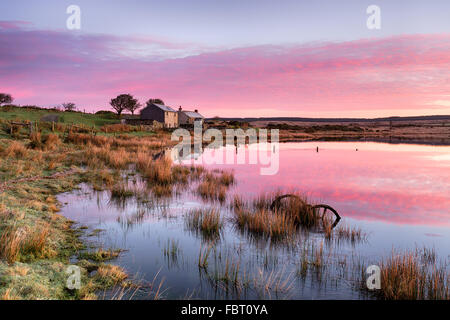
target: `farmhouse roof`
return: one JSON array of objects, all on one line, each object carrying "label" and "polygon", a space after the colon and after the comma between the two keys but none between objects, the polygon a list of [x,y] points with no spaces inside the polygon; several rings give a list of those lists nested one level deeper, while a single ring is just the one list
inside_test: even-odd
[{"label": "farmhouse roof", "polygon": [[160,104],[153,103],[151,104],[163,110],[164,111],[173,112],[177,112],[174,109],[168,106]]},{"label": "farmhouse roof", "polygon": [[205,118],[202,115],[197,112],[193,111],[183,111],[188,117],[193,118]]}]

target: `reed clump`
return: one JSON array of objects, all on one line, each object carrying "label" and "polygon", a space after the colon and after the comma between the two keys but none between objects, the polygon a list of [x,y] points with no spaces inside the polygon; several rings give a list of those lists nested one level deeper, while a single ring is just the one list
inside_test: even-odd
[{"label": "reed clump", "polygon": [[119,183],[111,188],[111,198],[120,199],[126,199],[131,197],[134,195],[133,191],[129,189],[125,183]]},{"label": "reed clump", "polygon": [[273,239],[281,239],[294,234],[296,230],[294,223],[289,216],[279,212],[272,212],[266,209],[262,209],[255,211],[251,211],[244,209],[239,209],[234,211],[236,223],[240,229],[245,230],[253,234],[258,235],[271,237]]},{"label": "reed clump", "polygon": [[124,281],[128,276],[124,270],[124,269],[118,266],[105,264],[98,267],[97,272],[95,276],[95,281],[100,283],[104,287],[111,287],[116,285]]},{"label": "reed clump", "polygon": [[99,248],[99,249],[95,251],[85,252],[81,253],[80,256],[81,258],[94,261],[97,262],[102,262],[112,260],[118,257],[122,251],[121,249],[106,249]]},{"label": "reed clump", "polygon": [[173,183],[172,170],[172,164],[170,160],[166,159],[162,159],[149,163],[146,167],[144,173],[143,171],[144,176],[150,183],[164,185],[169,185]]},{"label": "reed clump", "polygon": [[9,145],[5,150],[4,152],[4,156],[18,158],[22,158],[26,156],[28,151],[27,152],[27,148],[21,143],[17,141],[12,141]]},{"label": "reed clump", "polygon": [[361,228],[357,227],[347,226],[338,226],[334,231],[334,236],[339,240],[344,239],[342,240],[347,240],[353,242],[357,242],[366,239],[367,235],[363,232]]},{"label": "reed clump", "polygon": [[52,250],[45,250],[50,230],[49,224],[35,227],[33,230],[23,227],[10,226],[3,230],[0,239],[0,257],[11,264],[17,261],[24,261],[48,255]]},{"label": "reed clump", "polygon": [[293,196],[278,199],[284,194],[280,191],[272,192],[262,193],[250,202],[250,207],[255,209],[275,210],[282,214],[287,216],[294,224],[308,228],[310,228],[319,225],[321,221],[321,217],[317,214],[305,196],[298,192],[294,192],[288,193]]},{"label": "reed clump", "polygon": [[242,229],[244,229],[254,234],[269,236],[275,239],[293,235],[300,226],[308,228],[318,225],[320,221],[320,217],[318,217],[312,208],[307,202],[306,198],[296,194],[296,197],[292,197],[284,198],[273,205],[275,200],[281,195],[281,192],[274,192],[270,193],[263,193],[248,201],[244,201],[241,197],[235,196],[231,204],[234,214],[236,224]]},{"label": "reed clump", "polygon": [[202,181],[197,188],[197,192],[203,199],[212,200],[217,200],[223,203],[226,199],[226,195],[229,187],[235,182],[234,178],[234,174],[231,172],[220,170],[215,170],[213,171],[204,173]]},{"label": "reed clump", "polygon": [[197,188],[197,192],[203,199],[212,200],[217,200],[223,203],[226,199],[227,188],[224,186],[219,184],[215,184],[215,183],[209,180],[200,183]]},{"label": "reed clump", "polygon": [[220,214],[219,210],[213,208],[211,209],[200,209],[194,210],[188,213],[186,217],[186,224],[189,229],[201,233],[205,237],[213,237],[219,235],[223,227],[223,221]]},{"label": "reed clump", "polygon": [[[379,264],[381,271],[381,288],[372,293],[377,297],[384,300],[450,300],[450,277],[445,264],[439,264],[435,261],[424,258],[421,252],[417,251],[395,252],[394,250],[391,255],[386,259],[382,260]],[[365,274],[361,282],[363,291],[368,291],[365,282]]]}]

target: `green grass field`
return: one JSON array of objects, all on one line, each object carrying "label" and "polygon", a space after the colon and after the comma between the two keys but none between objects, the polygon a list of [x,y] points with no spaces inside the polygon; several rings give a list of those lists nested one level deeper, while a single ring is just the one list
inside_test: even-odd
[{"label": "green grass field", "polygon": [[118,118],[114,118],[110,115],[98,114],[100,115],[77,112],[64,112],[53,110],[37,109],[9,106],[0,107],[0,119],[10,121],[23,121],[27,120],[32,121],[40,121],[45,115],[58,115],[60,119],[59,123],[81,125],[91,127],[100,127],[107,124],[114,124],[120,122]]},{"label": "green grass field", "polygon": [[[102,127],[121,123],[118,116],[114,114],[93,114],[77,112],[67,112],[50,109],[40,109],[12,106],[2,106],[0,109],[0,123],[4,123],[0,130],[0,138],[10,138],[9,129],[9,121],[21,122],[30,121],[38,124],[39,130],[42,134],[47,134],[53,130],[51,122],[45,122],[43,118],[50,115],[54,115],[58,116],[58,120],[59,128],[55,126],[55,132],[63,132],[69,128],[72,124],[90,130],[94,130],[98,135],[113,136],[120,134],[142,137],[156,134],[153,131],[143,130],[136,126],[130,126],[131,129],[124,132],[115,132],[112,130],[102,130]],[[27,127],[21,127],[19,130],[19,135],[24,137],[30,134]]]}]

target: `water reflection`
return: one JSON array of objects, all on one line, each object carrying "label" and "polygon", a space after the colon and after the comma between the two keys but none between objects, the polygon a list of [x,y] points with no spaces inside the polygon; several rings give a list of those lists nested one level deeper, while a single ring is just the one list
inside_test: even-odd
[{"label": "water reflection", "polygon": [[[236,191],[254,194],[275,189],[295,189],[303,191],[312,198],[322,200],[335,208],[345,216],[363,220],[383,221],[389,223],[446,226],[450,226],[450,172],[448,168],[450,164],[450,146],[395,145],[370,142],[308,142],[280,144],[280,168],[278,174],[271,176],[263,176],[258,173],[258,165],[245,164],[235,165],[211,165],[211,167],[230,168],[234,170],[238,183]],[[202,164],[202,157],[210,156],[211,150],[206,149],[201,157],[195,160],[185,160],[184,163]],[[221,148],[222,153],[235,153],[236,149],[233,145]],[[249,153],[248,146],[238,146],[238,153]]]},{"label": "water reflection", "polygon": [[[358,268],[360,259],[375,261],[395,248],[412,248],[416,245],[434,247],[439,255],[445,258],[450,251],[450,202],[449,147],[444,147],[366,143],[313,143],[280,144],[280,170],[276,176],[261,176],[257,164],[211,165],[211,168],[233,169],[237,183],[229,192],[229,198],[236,194],[245,197],[276,190],[298,190],[307,194],[313,202],[330,204],[342,217],[341,224],[360,227],[370,234],[368,241],[355,242],[343,241],[326,241],[324,233],[304,230],[297,233],[292,241],[277,243],[263,237],[257,237],[236,227],[226,206],[220,208],[226,223],[218,239],[207,239],[186,227],[185,216],[194,209],[218,207],[218,203],[212,203],[198,197],[186,186],[173,198],[147,202],[134,198],[123,201],[112,201],[109,191],[96,192],[84,184],[81,190],[61,195],[58,200],[67,204],[61,213],[93,229],[105,229],[93,239],[107,246],[123,248],[127,250],[116,262],[126,268],[131,274],[138,273],[151,282],[157,273],[166,278],[167,298],[191,297],[209,299],[243,298],[344,299],[364,298],[348,284],[353,274],[361,272]],[[218,147],[214,152],[238,154],[248,152],[249,146]],[[200,254],[210,248],[207,268],[200,267]],[[183,159],[184,163],[200,164],[203,157],[213,150],[206,150],[195,159]],[[263,288],[276,287],[275,283],[285,283],[284,287],[268,291]],[[139,177],[135,177],[136,185],[140,186]],[[138,298],[146,298],[144,291]],[[159,157],[167,156],[168,150]]]}]

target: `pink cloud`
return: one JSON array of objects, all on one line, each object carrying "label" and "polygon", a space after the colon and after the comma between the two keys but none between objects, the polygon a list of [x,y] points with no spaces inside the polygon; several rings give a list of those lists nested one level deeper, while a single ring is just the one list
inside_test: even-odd
[{"label": "pink cloud", "polygon": [[24,27],[32,25],[30,24],[32,23],[25,21],[0,21],[0,29],[20,29]]},{"label": "pink cloud", "polygon": [[22,28],[20,24],[0,22],[0,80],[2,91],[6,89],[16,97],[16,103],[29,104],[52,105],[70,100],[89,110],[107,107],[110,98],[120,93],[127,92],[134,94],[143,101],[150,97],[161,97],[170,104],[194,106],[204,111],[205,115],[212,116],[218,113],[228,116],[249,115],[259,116],[279,114],[301,116],[303,112],[321,112],[334,113],[338,116],[342,111],[357,112],[375,110],[413,110],[436,108],[430,102],[442,99],[450,90],[450,34],[426,35],[408,35],[379,39],[367,39],[338,43],[320,43],[285,46],[259,46],[193,54],[206,49],[190,44],[173,44],[163,39],[132,37],[125,38],[108,35],[93,35],[61,31],[30,30]]}]

